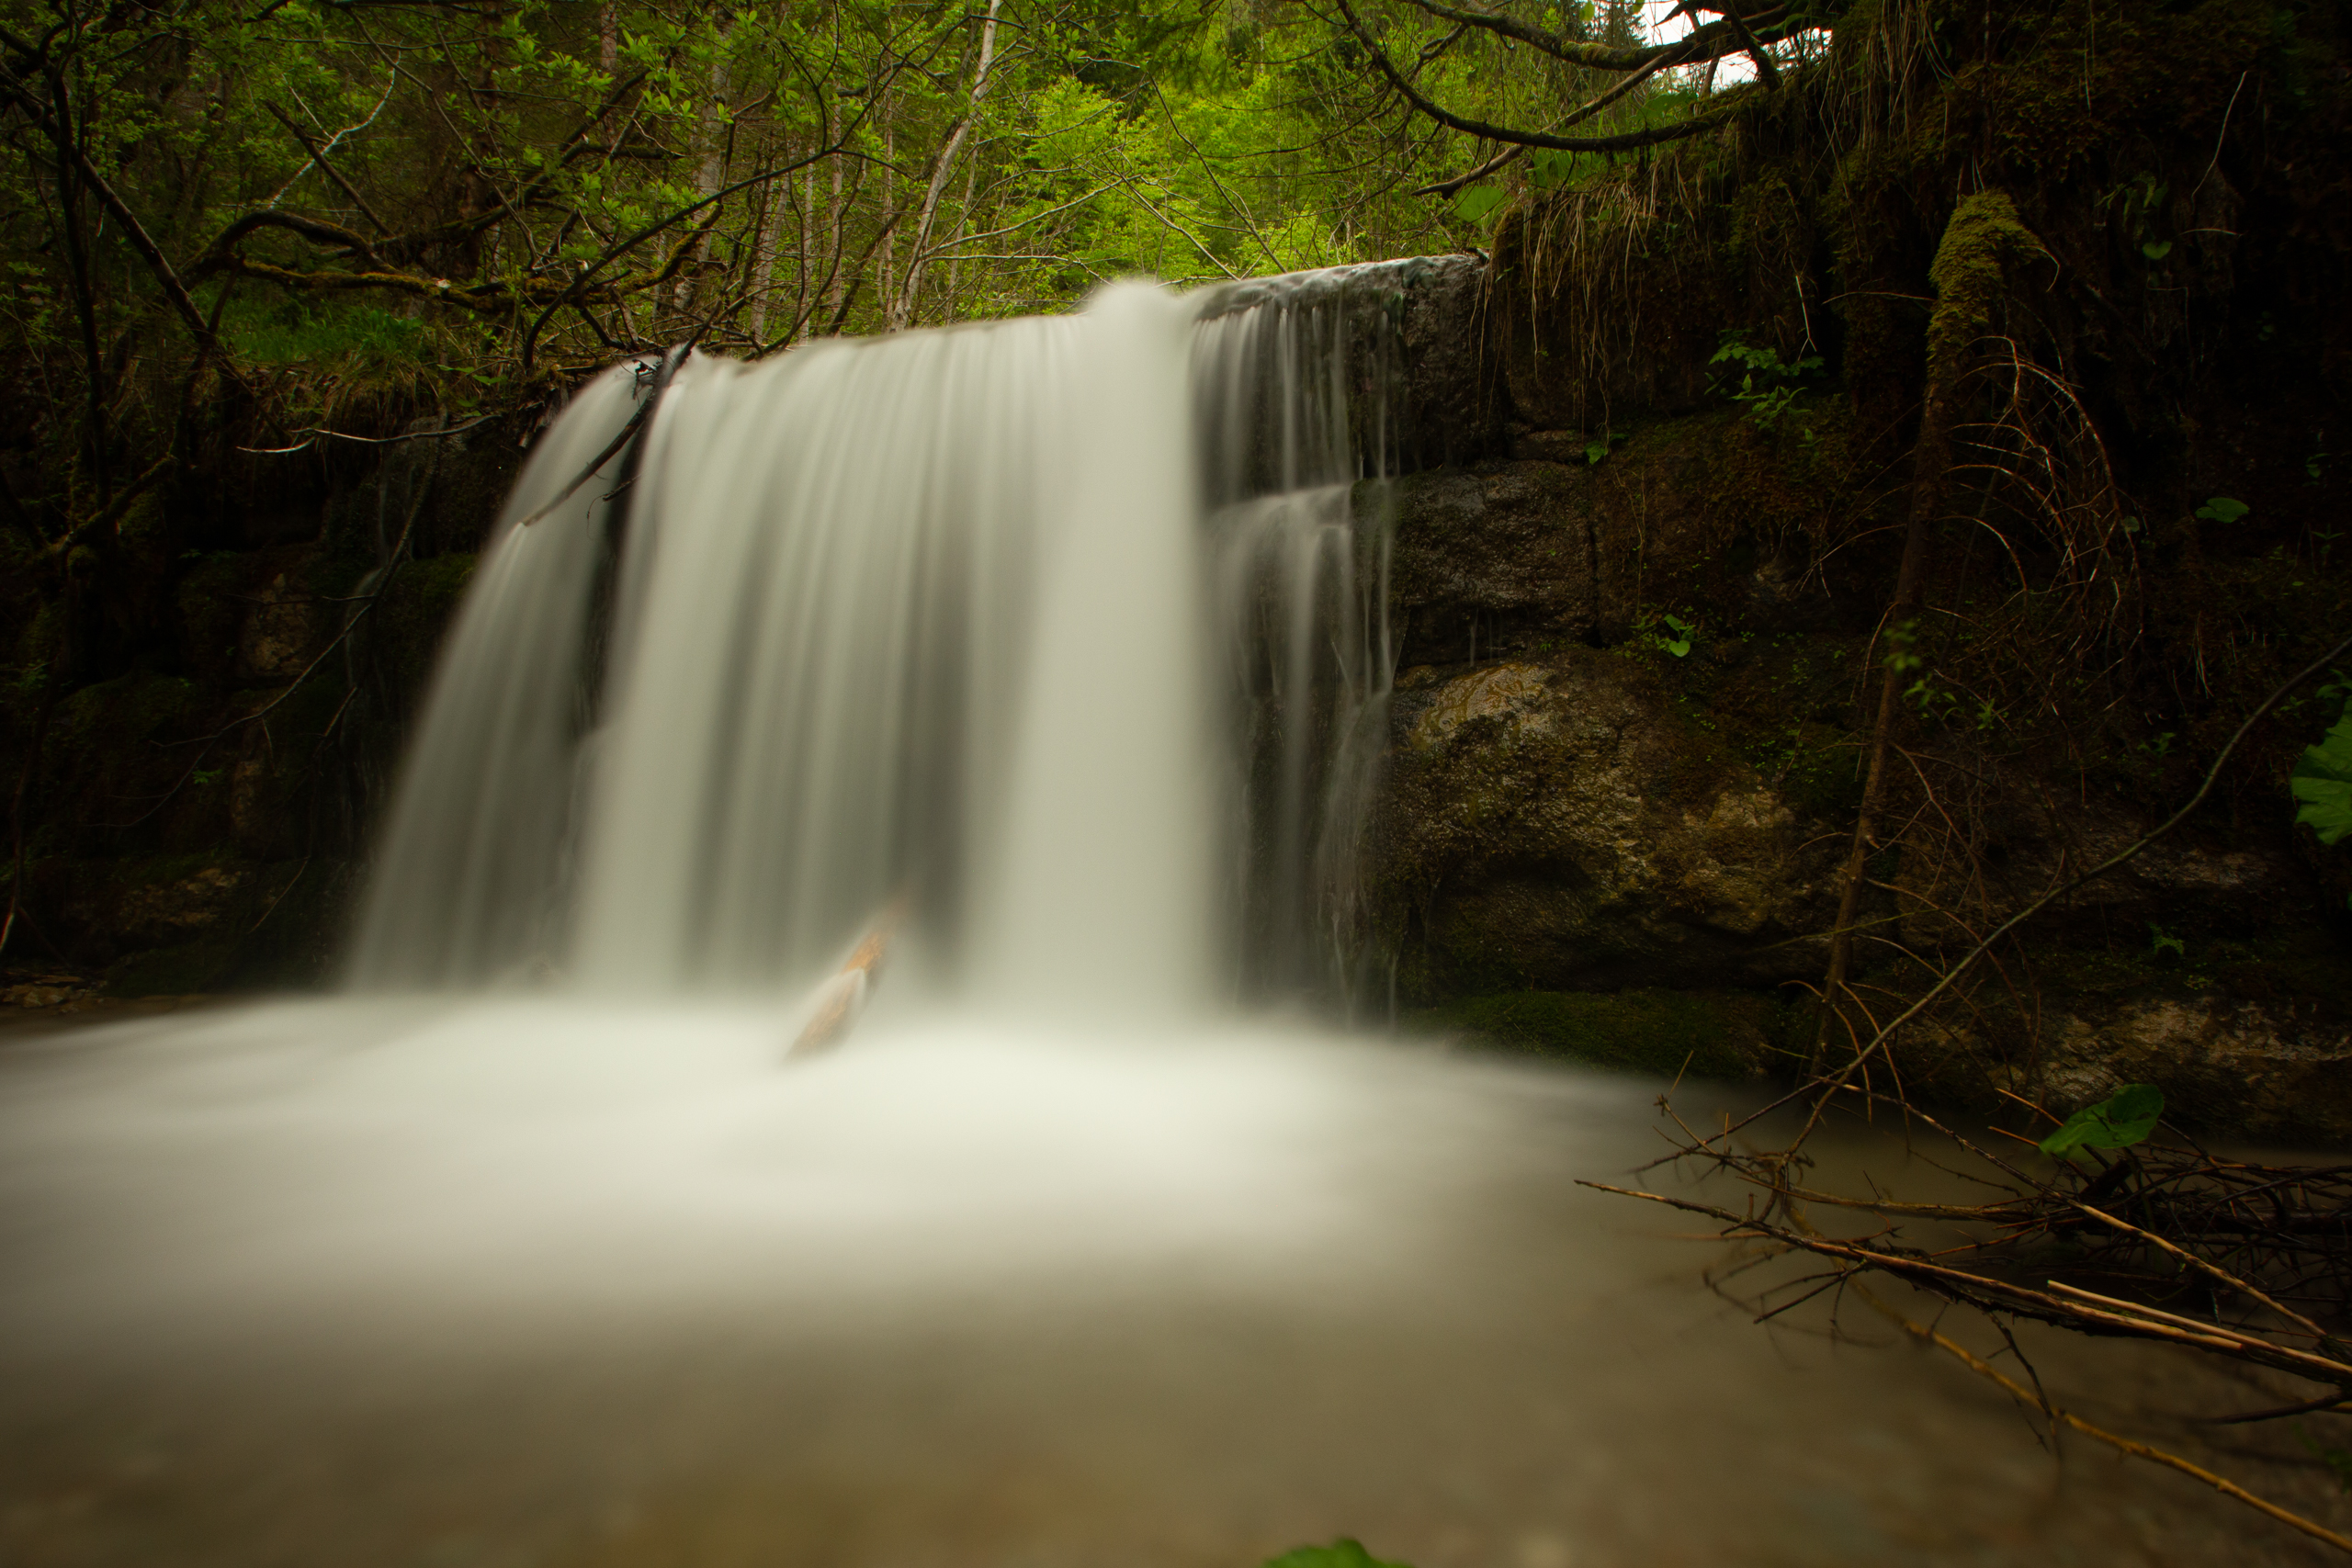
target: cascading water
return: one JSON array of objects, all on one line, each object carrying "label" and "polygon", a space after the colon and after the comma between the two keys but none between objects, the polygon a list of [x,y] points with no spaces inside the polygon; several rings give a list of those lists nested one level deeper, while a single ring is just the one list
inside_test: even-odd
[{"label": "cascading water", "polygon": [[[1365,933],[1352,872],[1376,770],[1392,659],[1385,613],[1385,478],[1394,467],[1395,269],[1361,268],[1279,279],[1181,301],[1136,285],[1106,291],[1083,315],[816,345],[757,367],[691,356],[659,396],[644,366],[610,371],[560,422],[519,483],[447,653],[380,853],[350,970],[360,988],[460,987],[555,970],[600,989],[765,988],[811,980],[887,908],[903,906],[932,977],[967,992],[1152,1008],[1201,1002],[1211,991],[1216,818],[1227,823],[1226,967],[1250,994],[1351,993]],[[1212,671],[1223,668],[1231,745],[1216,814]],[[580,470],[637,422],[646,429],[584,484]]]},{"label": "cascading water", "polygon": [[[609,483],[594,481],[556,510],[499,535],[438,675],[360,929],[352,977],[363,987],[466,985],[551,964],[584,986],[651,991],[772,987],[811,978],[888,905],[910,906],[920,951],[936,971],[998,993],[1017,989],[1039,953],[1063,994],[1096,988],[1142,1006],[1200,998],[1208,931],[1202,616],[1193,551],[1193,476],[1182,441],[1187,307],[1148,288],[1110,289],[1083,316],[820,344],[760,367],[690,357],[662,397],[624,496],[628,519],[601,638],[589,632]],[[519,483],[508,519],[537,513],[652,394],[641,375],[623,367],[582,396]],[[517,599],[545,624],[514,626]]]},{"label": "cascading water", "polygon": [[1263,995],[1306,994],[1352,1003],[1365,993],[1368,930],[1356,872],[1382,750],[1395,657],[1386,607],[1393,476],[1398,460],[1391,397],[1400,368],[1395,307],[1402,293],[1396,266],[1369,266],[1255,281],[1211,294],[1194,344],[1193,393],[1215,560],[1216,602],[1230,694],[1236,909],[1234,965],[1246,990]]},{"label": "cascading water", "polygon": [[[1238,1564],[1343,1534],[1421,1564],[1831,1561],[2102,1561],[2119,1540],[2188,1540],[2166,1497],[2076,1482],[2058,1514],[2007,1403],[1939,1386],[1924,1359],[1864,1359],[1724,1323],[1678,1244],[1572,1180],[1649,1159],[1645,1088],[1206,1013],[1219,994],[1360,996],[1373,951],[1354,874],[1390,689],[1385,479],[1423,459],[1399,402],[1396,299],[1410,265],[1286,278],[1183,300],[1123,287],[1078,317],[813,346],[754,367],[677,355],[593,382],[539,444],[454,628],[382,846],[351,970],[357,994],[251,1004],[0,1044],[0,1554],[28,1568],[401,1568],[420,1562]],[[887,910],[904,907],[912,974],[842,1052],[784,1065],[798,989]]]}]

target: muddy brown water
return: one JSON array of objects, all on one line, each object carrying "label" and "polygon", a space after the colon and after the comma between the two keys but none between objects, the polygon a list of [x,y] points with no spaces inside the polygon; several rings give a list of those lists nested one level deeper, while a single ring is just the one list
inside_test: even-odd
[{"label": "muddy brown water", "polygon": [[[820,1068],[776,1070],[774,1021],[752,1010],[662,1014],[530,1004],[469,1009],[339,1003],[232,1010],[10,1037],[0,1055],[0,1561],[28,1568],[131,1564],[589,1568],[978,1564],[1231,1568],[1342,1534],[1419,1568],[1661,1568],[1674,1564],[2294,1564],[2335,1554],[2179,1478],[2071,1438],[2052,1449],[2001,1393],[1851,1310],[1842,1343],[1821,1309],[1759,1329],[1700,1279],[1724,1255],[1682,1217],[1575,1186],[1620,1177],[1659,1148],[1646,1082],[1255,1030],[1121,1044],[917,1020],[881,1024]],[[2201,1438],[2175,1417],[2257,1405],[2270,1396],[2167,1351],[2041,1336],[2029,1342],[2041,1376],[2086,1416],[2164,1442],[2341,1529],[2352,1516],[2324,1469],[2283,1434]],[[1899,1145],[1846,1128],[1827,1163],[1901,1177]]]}]

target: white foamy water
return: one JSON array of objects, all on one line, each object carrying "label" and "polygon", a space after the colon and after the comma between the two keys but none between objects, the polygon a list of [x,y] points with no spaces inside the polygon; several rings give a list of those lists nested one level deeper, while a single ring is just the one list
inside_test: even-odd
[{"label": "white foamy water", "polygon": [[774,1303],[822,1314],[826,1303],[1019,1287],[1078,1299],[1102,1280],[1176,1285],[1199,1268],[1238,1283],[1309,1273],[1363,1282],[1412,1272],[1416,1205],[1491,1162],[1491,1142],[1562,1094],[1417,1053],[1274,1028],[1016,1029],[964,1016],[869,1017],[852,1049],[784,1067],[796,1017],[774,1006],[513,999],[292,1002],[84,1033],[14,1055],[0,1117],[0,1212],[16,1223],[13,1310],[47,1313],[57,1330],[114,1316],[278,1314],[309,1299],[367,1316],[370,1301],[404,1312]]}]

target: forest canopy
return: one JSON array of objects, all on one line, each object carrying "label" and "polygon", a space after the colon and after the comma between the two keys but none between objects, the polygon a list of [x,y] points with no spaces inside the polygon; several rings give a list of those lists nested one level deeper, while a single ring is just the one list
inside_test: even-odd
[{"label": "forest canopy", "polygon": [[1641,146],[1703,124],[1721,55],[1774,69],[1758,39],[1794,58],[1814,21],[1801,7],[1714,16],[1678,42],[1653,44],[1638,0],[1464,10],[1431,0],[934,0],[893,4],[806,0],[734,7],[695,0],[23,0],[1,8],[6,336],[51,443],[77,453],[74,513],[107,508],[168,447],[180,412],[225,383],[288,439],[363,398],[383,408],[466,410],[491,386],[514,386],[674,341],[755,357],[810,338],[1066,308],[1104,277],[1141,272],[1183,284],[1474,245],[1508,187],[1572,178],[1576,147]]}]

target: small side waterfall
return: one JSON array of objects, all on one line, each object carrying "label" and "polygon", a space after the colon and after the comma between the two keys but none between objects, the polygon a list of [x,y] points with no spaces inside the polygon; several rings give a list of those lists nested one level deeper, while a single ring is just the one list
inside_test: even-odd
[{"label": "small side waterfall", "polygon": [[1235,829],[1233,962],[1246,995],[1312,995],[1352,1004],[1369,990],[1367,909],[1358,877],[1363,832],[1377,784],[1395,660],[1386,596],[1402,349],[1396,326],[1400,269],[1386,265],[1254,280],[1211,296],[1194,341],[1195,423],[1202,452],[1232,735],[1227,791]]},{"label": "small side waterfall", "polygon": [[1081,315],[819,344],[756,367],[686,355],[635,442],[615,443],[656,394],[650,366],[620,367],[584,389],[535,454],[488,551],[438,671],[364,908],[350,977],[362,988],[472,987],[554,972],[575,987],[652,992],[791,987],[822,974],[885,908],[902,911],[918,970],[960,994],[1150,1010],[1197,1006],[1236,984],[1246,996],[1363,994],[1368,942],[1355,866],[1376,778],[1393,658],[1385,585],[1402,274],[1387,265],[1278,278],[1180,299],[1139,284],[1104,289]]},{"label": "small side waterfall", "polygon": [[629,459],[617,452],[578,483],[653,391],[651,367],[624,364],[588,385],[537,445],[500,515],[452,627],[407,756],[356,932],[349,977],[361,989],[476,986],[519,978],[559,949],[576,822],[583,750],[600,660],[594,647],[599,581],[608,585],[618,511],[613,495]]}]

